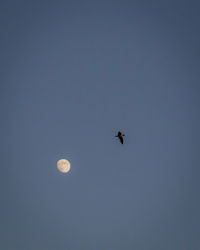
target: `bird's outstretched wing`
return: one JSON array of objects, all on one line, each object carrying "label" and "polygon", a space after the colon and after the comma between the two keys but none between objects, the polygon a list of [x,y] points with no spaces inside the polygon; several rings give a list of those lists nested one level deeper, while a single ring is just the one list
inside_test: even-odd
[{"label": "bird's outstretched wing", "polygon": [[119,137],[121,144],[123,144],[123,137],[121,136]]}]

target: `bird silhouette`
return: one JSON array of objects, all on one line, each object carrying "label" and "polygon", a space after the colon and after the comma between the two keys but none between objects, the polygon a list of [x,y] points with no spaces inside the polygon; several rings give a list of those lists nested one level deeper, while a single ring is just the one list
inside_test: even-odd
[{"label": "bird silhouette", "polygon": [[120,139],[121,144],[123,144],[123,140],[124,142],[123,137],[124,136],[126,135],[124,134],[122,134],[119,130],[118,135],[114,136],[117,137]]}]

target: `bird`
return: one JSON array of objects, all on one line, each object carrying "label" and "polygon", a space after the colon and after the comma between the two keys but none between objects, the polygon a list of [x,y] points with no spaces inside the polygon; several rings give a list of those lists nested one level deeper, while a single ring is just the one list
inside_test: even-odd
[{"label": "bird", "polygon": [[120,139],[121,144],[123,144],[123,136],[125,136],[125,134],[122,134],[119,130],[118,135],[114,136],[117,137]]}]

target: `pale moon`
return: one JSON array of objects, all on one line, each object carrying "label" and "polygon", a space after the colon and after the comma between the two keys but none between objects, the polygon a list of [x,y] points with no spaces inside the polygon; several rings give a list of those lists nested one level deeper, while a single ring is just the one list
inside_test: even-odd
[{"label": "pale moon", "polygon": [[67,173],[70,169],[70,162],[68,160],[64,159],[60,159],[59,161],[58,159],[57,166],[58,170],[63,173]]}]

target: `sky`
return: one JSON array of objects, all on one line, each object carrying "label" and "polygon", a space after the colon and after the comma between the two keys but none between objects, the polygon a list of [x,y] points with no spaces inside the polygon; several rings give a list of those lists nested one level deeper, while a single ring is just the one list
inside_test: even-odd
[{"label": "sky", "polygon": [[[2,0],[0,10],[1,22],[0,110],[1,114],[0,127],[0,159],[1,163],[0,186],[0,249],[9,250],[140,250],[200,250],[200,192],[199,171],[200,161],[199,151],[200,145],[200,100],[199,96],[200,40],[200,5],[199,1],[181,1],[177,0],[161,1],[152,0],[120,1],[50,1],[44,0],[26,1]],[[69,160],[71,164],[71,170],[66,175],[59,172],[56,166],[57,161],[62,158]],[[115,136],[120,129],[125,135],[123,146]]]}]

